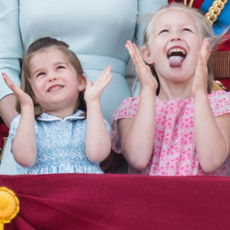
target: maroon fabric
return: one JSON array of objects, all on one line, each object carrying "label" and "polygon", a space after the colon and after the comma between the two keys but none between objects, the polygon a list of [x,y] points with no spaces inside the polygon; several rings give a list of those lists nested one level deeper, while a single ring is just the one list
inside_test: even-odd
[{"label": "maroon fabric", "polygon": [[214,51],[230,51],[230,31],[229,31],[223,36],[222,40],[223,38],[223,42],[215,47]]},{"label": "maroon fabric", "polygon": [[13,190],[19,198],[20,204],[20,211],[16,218],[9,224],[5,224],[5,230],[11,230],[16,229],[21,230],[44,229],[42,230],[63,229],[81,229],[94,230],[108,229],[112,230],[155,229],[165,229],[176,230],[181,229],[192,230],[207,229],[211,230],[222,229],[229,229],[230,223],[229,219],[230,207],[230,178],[226,177],[157,177],[134,175],[122,175],[108,174],[100,175],[78,174],[54,174],[52,175],[3,176],[0,176],[0,186],[5,186]]},{"label": "maroon fabric", "polygon": [[8,130],[8,128],[3,121],[1,117],[0,118],[0,149],[3,143],[3,139],[4,137],[8,137],[9,128]]},{"label": "maroon fabric", "polygon": [[215,79],[219,81],[220,81],[227,90],[230,91],[230,79]]},{"label": "maroon fabric", "polygon": [[[192,7],[195,8],[196,8],[200,9],[201,5],[203,4],[204,0],[195,0],[193,3]],[[184,2],[184,0],[168,0],[168,4],[172,3],[173,2],[185,3]],[[190,1],[191,0],[187,0],[187,5],[189,5]]]}]

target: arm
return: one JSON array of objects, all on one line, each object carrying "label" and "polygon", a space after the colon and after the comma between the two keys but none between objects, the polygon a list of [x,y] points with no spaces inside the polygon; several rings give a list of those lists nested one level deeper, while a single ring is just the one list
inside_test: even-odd
[{"label": "arm", "polygon": [[[37,153],[36,142],[35,130],[34,119],[34,109],[32,99],[17,86],[9,79],[7,75],[3,73],[3,77],[6,83],[11,89],[12,90],[19,101],[21,106],[21,117],[18,128],[13,141],[12,147],[12,151],[15,159],[17,163],[24,167],[31,167],[34,165],[36,158]],[[25,141],[26,139],[26,143],[25,145]]]},{"label": "arm", "polygon": [[141,90],[139,102],[137,110],[134,119],[123,119],[118,122],[118,130],[121,142],[122,150],[124,156],[130,165],[137,169],[141,170],[145,168],[149,162],[152,155],[155,131],[155,112],[156,94],[157,84],[156,80],[153,76],[150,69],[144,62],[136,46],[129,41],[128,40],[126,46],[133,61],[135,65],[137,74],[139,78],[141,85]]},{"label": "arm", "polygon": [[8,127],[12,120],[17,114],[14,103],[15,101],[15,96],[11,93],[13,93],[10,89],[5,83],[1,75],[2,72],[5,72],[16,85],[20,85],[20,78],[19,80],[20,68],[19,59],[23,56],[23,52],[20,32],[19,25],[19,0],[13,0],[11,1],[0,1],[0,19],[1,17],[0,24],[0,42],[1,40],[0,47],[0,114]]},{"label": "arm", "polygon": [[111,141],[109,133],[106,127],[104,119],[101,111],[100,98],[104,88],[108,85],[112,78],[111,71],[111,66],[108,66],[94,84],[90,81],[88,82],[85,94],[85,98],[87,105],[87,122],[86,145],[86,154],[88,158],[91,162],[101,162],[109,155],[111,147]]},{"label": "arm", "polygon": [[0,102],[0,115],[8,127],[10,127],[10,124],[14,117],[16,117],[18,114],[16,110],[15,109],[16,101],[16,97],[12,94],[5,96]]},{"label": "arm", "polygon": [[208,41],[204,40],[201,51],[198,58],[198,63],[195,75],[193,84],[194,104],[194,121],[195,137],[197,149],[197,153],[201,167],[206,173],[211,173],[216,171],[224,162],[229,155],[230,147],[230,113],[216,118],[214,118],[209,101],[207,93],[207,61],[210,53],[210,49]]}]

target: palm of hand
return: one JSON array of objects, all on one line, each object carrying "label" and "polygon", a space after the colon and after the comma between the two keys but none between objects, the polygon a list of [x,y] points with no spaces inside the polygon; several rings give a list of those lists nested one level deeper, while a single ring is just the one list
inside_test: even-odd
[{"label": "palm of hand", "polygon": [[94,84],[92,81],[89,81],[86,88],[85,96],[85,100],[87,104],[88,104],[95,101],[99,101],[103,91],[109,83],[111,81],[112,77],[111,71],[112,67],[113,66],[107,66],[102,73],[96,81]]},{"label": "palm of hand", "polygon": [[33,102],[31,97],[27,94],[19,87],[12,82],[8,76],[4,73],[2,73],[2,75],[4,79],[4,80],[8,86],[14,93],[14,94],[19,101],[19,102],[21,106],[22,107],[29,106],[33,106]]},{"label": "palm of hand", "polygon": [[139,78],[139,79],[141,86],[142,89],[147,87],[153,90],[156,90],[158,86],[158,84],[155,77],[152,74],[150,67],[147,65],[145,63],[138,49],[135,44],[134,45],[131,41],[127,41],[126,45],[125,45],[132,59],[135,66],[136,72]]},{"label": "palm of hand", "polygon": [[198,56],[198,61],[196,70],[194,78],[192,87],[192,91],[194,95],[200,92],[207,93],[208,77],[208,71],[207,64],[209,56],[210,56],[211,50],[209,43],[207,39],[206,38],[203,42],[202,46],[201,51]]}]

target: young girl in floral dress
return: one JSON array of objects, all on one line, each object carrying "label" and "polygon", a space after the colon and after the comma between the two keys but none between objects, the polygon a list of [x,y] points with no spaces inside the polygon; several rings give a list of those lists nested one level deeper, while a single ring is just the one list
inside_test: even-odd
[{"label": "young girl in floral dress", "polygon": [[224,91],[212,92],[212,76],[208,67],[208,61],[210,53],[210,44],[217,39],[213,35],[211,26],[204,16],[195,10],[179,4],[171,4],[160,9],[157,13],[153,15],[145,31],[144,38],[144,44],[141,50],[141,55],[135,45],[128,41],[126,46],[134,62],[141,86],[140,95],[134,98],[127,98],[113,115],[112,134],[112,146],[113,150],[124,155],[130,166],[130,173],[137,173],[151,175],[173,176],[200,175],[210,174],[215,175],[228,175],[228,169],[227,164],[230,148],[230,94]]}]

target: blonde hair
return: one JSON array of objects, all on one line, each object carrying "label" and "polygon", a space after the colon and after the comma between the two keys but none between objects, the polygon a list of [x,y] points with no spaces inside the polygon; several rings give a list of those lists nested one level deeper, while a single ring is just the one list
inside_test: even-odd
[{"label": "blonde hair", "polygon": [[[32,89],[31,82],[31,77],[30,62],[32,58],[35,55],[39,52],[42,52],[50,48],[58,49],[59,50],[63,53],[75,70],[77,74],[77,76],[83,75],[84,73],[80,62],[76,55],[70,50],[67,48],[69,47],[65,42],[56,40],[56,39],[48,37],[44,37],[37,40],[30,45],[23,59],[22,65],[21,80],[21,86],[22,90],[26,93],[32,98],[34,106],[34,111],[35,117],[41,116],[40,115],[44,112],[45,112],[44,108],[37,102],[36,98]],[[79,94],[75,109],[75,112],[78,108],[79,109],[85,112],[85,116],[86,114],[86,103],[84,99],[84,95],[85,89],[84,90],[79,92]],[[21,107],[19,101],[17,101],[16,108],[16,109],[20,114],[21,112]]]},{"label": "blonde hair", "polygon": [[[209,21],[199,10],[183,5],[185,4],[175,3],[171,3],[171,4],[163,6],[156,12],[148,15],[149,21],[149,22],[144,32],[143,37],[143,46],[148,47],[148,43],[150,38],[151,32],[153,28],[154,20],[155,19],[162,13],[170,9],[178,9],[183,11],[191,15],[196,21],[201,33],[202,39],[208,38],[211,47],[213,47],[219,42],[220,38],[214,34],[211,23]],[[207,92],[210,93],[212,92],[212,86],[213,76],[211,68],[210,62],[208,59],[208,79]],[[151,69],[153,74],[156,78],[158,82],[158,83],[160,87],[160,83],[156,72],[154,67],[150,66]],[[160,88],[158,87],[157,92],[157,96],[159,93]]]}]

